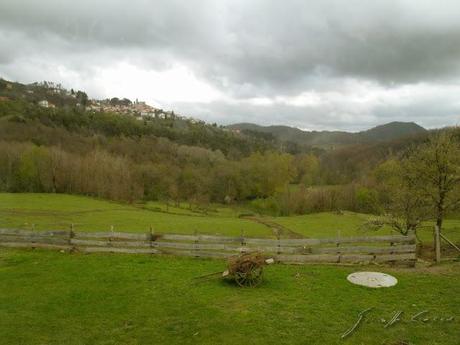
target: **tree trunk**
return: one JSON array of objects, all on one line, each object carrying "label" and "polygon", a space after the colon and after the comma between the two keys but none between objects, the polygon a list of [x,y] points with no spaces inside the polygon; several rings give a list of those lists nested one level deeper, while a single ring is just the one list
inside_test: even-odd
[{"label": "tree trunk", "polygon": [[[439,233],[442,231],[442,227],[444,215],[443,213],[444,207],[444,197],[442,194],[436,208],[436,226],[438,227]],[[435,233],[435,237],[434,248],[436,252],[437,241],[436,243],[436,231]]]},{"label": "tree trunk", "polygon": [[440,231],[441,231],[443,220],[442,216],[438,216],[436,221],[436,225],[439,227]]},{"label": "tree trunk", "polygon": [[436,222],[434,236],[434,246],[436,261],[438,263],[440,263],[441,259],[441,248],[440,235],[442,227],[443,220],[444,200],[444,196],[441,192],[440,200],[437,206]]},{"label": "tree trunk", "polygon": [[435,225],[435,234],[434,238],[435,242],[435,251],[436,263],[440,263],[441,259],[441,252],[440,233],[440,227],[437,225]]}]

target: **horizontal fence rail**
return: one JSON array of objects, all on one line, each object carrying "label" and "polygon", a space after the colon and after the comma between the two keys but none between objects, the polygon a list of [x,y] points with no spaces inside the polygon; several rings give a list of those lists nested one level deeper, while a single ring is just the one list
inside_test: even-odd
[{"label": "horizontal fence rail", "polygon": [[375,262],[379,263],[394,262],[414,263],[416,258],[416,244],[414,235],[404,236],[400,235],[363,237],[349,237],[314,239],[307,238],[301,239],[270,239],[200,235],[187,235],[140,233],[104,232],[48,231],[42,232],[8,229],[0,229],[0,247],[27,248],[44,248],[92,253],[97,252],[126,253],[153,254],[165,254],[198,257],[225,258],[240,253],[257,251],[270,255],[278,262],[289,263],[366,263]]}]

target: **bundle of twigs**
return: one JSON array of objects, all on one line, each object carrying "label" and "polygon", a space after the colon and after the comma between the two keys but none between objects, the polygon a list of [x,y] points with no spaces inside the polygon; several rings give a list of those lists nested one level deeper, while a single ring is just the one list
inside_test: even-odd
[{"label": "bundle of twigs", "polygon": [[235,256],[230,257],[228,260],[228,269],[229,273],[233,275],[238,272],[247,272],[256,267],[260,267],[265,265],[265,257],[260,253],[245,253]]},{"label": "bundle of twigs", "polygon": [[237,256],[230,257],[228,261],[228,271],[225,272],[227,276],[233,277],[237,283],[241,286],[251,286],[249,287],[257,286],[262,280],[263,266],[267,264],[265,256],[260,253],[244,253]]}]

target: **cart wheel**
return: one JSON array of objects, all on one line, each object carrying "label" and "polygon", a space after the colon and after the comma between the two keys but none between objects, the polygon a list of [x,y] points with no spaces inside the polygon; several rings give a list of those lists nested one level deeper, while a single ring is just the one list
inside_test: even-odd
[{"label": "cart wheel", "polygon": [[262,266],[253,265],[245,272],[240,272],[242,271],[235,272],[235,280],[239,286],[244,287],[254,287],[258,285],[262,282],[262,278],[263,268]]}]

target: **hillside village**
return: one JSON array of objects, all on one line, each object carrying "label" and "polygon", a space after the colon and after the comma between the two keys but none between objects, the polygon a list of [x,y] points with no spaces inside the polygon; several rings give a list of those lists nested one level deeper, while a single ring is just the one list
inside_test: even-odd
[{"label": "hillside village", "polygon": [[105,112],[111,112],[134,116],[140,118],[149,116],[159,118],[172,118],[176,117],[173,111],[164,111],[161,109],[156,108],[149,105],[144,101],[139,101],[136,99],[133,103],[128,99],[119,100],[116,98],[111,98],[113,99],[99,100],[93,99],[88,101],[88,105],[84,108],[88,111]]},{"label": "hillside village", "polygon": [[120,99],[116,97],[109,99],[97,100],[99,99],[89,99],[86,93],[82,91],[68,90],[58,83],[47,81],[37,82],[30,84],[23,84],[11,82],[0,78],[0,102],[12,99],[24,99],[32,102],[44,108],[50,108],[70,106],[73,107],[81,107],[87,111],[98,112],[109,112],[133,116],[141,120],[149,117],[163,119],[181,119],[196,123],[203,122],[192,118],[175,114],[174,111],[166,111],[149,105],[144,101],[135,100],[134,102],[126,98]]}]

